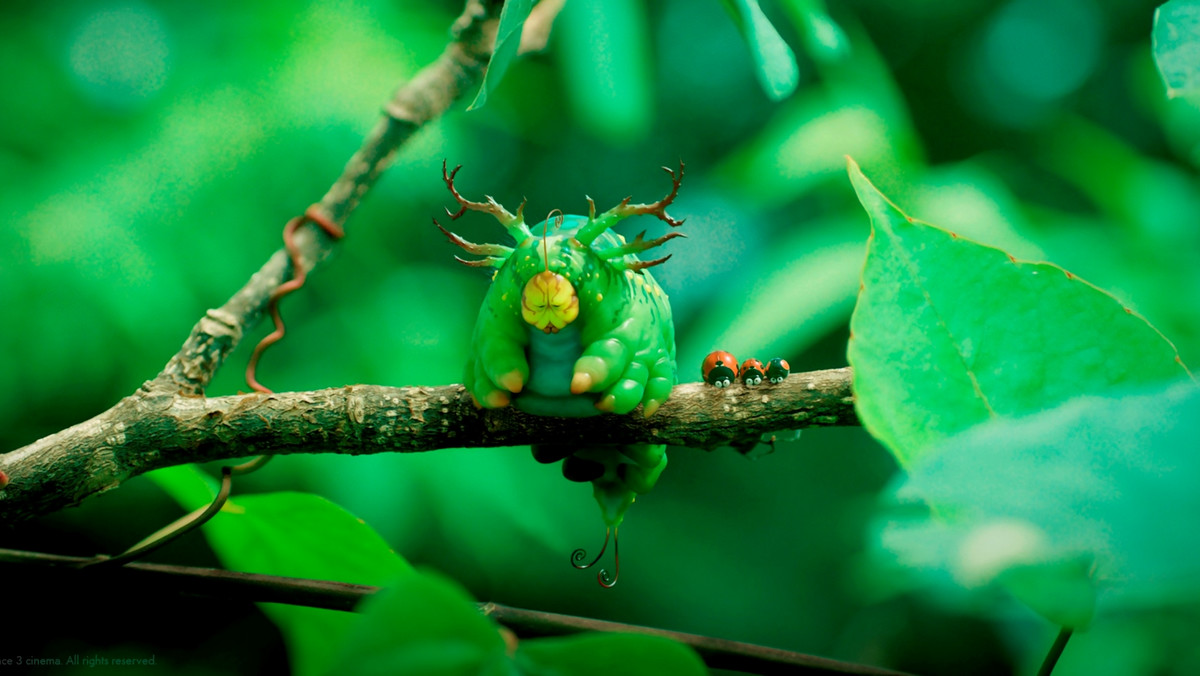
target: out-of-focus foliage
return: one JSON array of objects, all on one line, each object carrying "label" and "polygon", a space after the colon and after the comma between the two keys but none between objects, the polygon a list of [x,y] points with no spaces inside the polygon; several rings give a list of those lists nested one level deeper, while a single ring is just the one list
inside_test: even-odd
[{"label": "out-of-focus foliage", "polygon": [[1166,84],[1169,96],[1173,97],[1182,95],[1195,94],[1200,87],[1200,4],[1192,0],[1173,0],[1161,6],[1155,13],[1153,37],[1153,45],[1156,62]]},{"label": "out-of-focus foliage", "polygon": [[[480,111],[457,110],[419,133],[351,219],[340,253],[283,303],[290,336],[266,354],[258,374],[274,390],[312,389],[354,383],[437,385],[458,382],[468,336],[488,279],[452,262],[453,249],[428,221],[451,202],[440,179],[441,159],[464,164],[462,191],[514,204],[528,196],[530,213],[583,213],[589,194],[600,204],[659,196],[662,166],[686,160],[689,175],[673,213],[688,220],[656,277],[672,297],[684,379],[698,380],[702,356],[719,347],[745,358],[783,356],[797,369],[842,366],[868,223],[844,174],[846,153],[904,210],[1019,257],[1048,259],[1114,294],[1173,340],[1186,364],[1200,360],[1200,209],[1195,172],[1200,156],[1200,108],[1186,96],[1168,100],[1150,54],[1152,3],[1081,0],[951,0],[904,3],[763,1],[760,6],[798,58],[799,87],[779,103],[762,93],[751,52],[719,1],[569,2],[547,54],[516,60]],[[321,196],[370,127],[391,89],[441,53],[458,0],[335,0],[187,5],[148,0],[75,0],[65,3],[7,3],[0,11],[0,58],[8,80],[0,95],[0,214],[0,289],[8,330],[0,333],[0,450],[11,449],[96,414],[158,372],[206,308],[218,306],[278,247],[282,224]],[[607,594],[566,562],[570,549],[598,541],[590,491],[531,461],[527,449],[454,450],[409,457],[286,457],[237,482],[234,498],[280,490],[316,492],[362,518],[406,559],[445,572],[478,599],[749,641],[926,673],[1007,673],[1036,664],[1057,630],[1024,607],[946,607],[937,592],[879,591],[894,576],[866,558],[877,497],[897,470],[888,453],[860,429],[814,430],[753,463],[731,452],[671,449],[671,466],[621,531],[622,582]],[[135,610],[125,623],[96,622],[89,595],[23,594],[10,601],[24,616],[6,640],[24,654],[145,654],[190,673],[259,673],[289,669],[282,636],[268,617],[243,605],[148,596],[128,589],[106,600]],[[1062,673],[1198,671],[1196,603],[1099,618],[1067,648]],[[4,546],[83,554],[119,551],[181,513],[151,480],[139,480],[6,535]],[[155,554],[163,562],[218,565],[202,538],[190,537]],[[249,346],[267,330],[262,326],[223,368],[209,394],[236,394]],[[483,217],[460,221],[466,238],[489,242],[496,225]],[[634,218],[624,233],[658,236],[664,226]],[[1160,513],[1165,527],[1191,528],[1189,514]],[[611,28],[579,37],[588,20]]]},{"label": "out-of-focus foliage", "polygon": [[854,370],[855,407],[866,429],[889,448],[904,468],[923,456],[940,441],[997,416],[1020,416],[1052,407],[1071,398],[1172,381],[1189,375],[1173,345],[1142,317],[1135,315],[1111,296],[1054,264],[1021,261],[1001,250],[979,244],[906,215],[879,192],[851,160],[849,177],[873,223],[857,303],[851,320],[848,359]]},{"label": "out-of-focus foliage", "polygon": [[775,101],[782,100],[795,91],[799,78],[798,68],[794,54],[764,13],[757,0],[723,0],[749,47],[760,83],[768,96]]},{"label": "out-of-focus foliage", "polygon": [[[217,515],[202,526],[204,534],[222,564],[230,570],[271,575],[381,586],[411,568],[368,526],[327,499],[311,493],[275,492],[241,496],[228,500]],[[266,604],[261,607],[285,635],[294,672],[302,674],[321,674],[329,672],[335,663],[339,641],[351,631],[355,619],[349,614],[281,604]],[[177,466],[156,471],[148,476],[188,510],[204,509],[217,495],[215,482],[192,466]]]},{"label": "out-of-focus foliage", "polygon": [[1099,593],[1100,623],[1131,611],[1190,605],[1200,599],[1200,544],[1188,529],[1179,527],[1172,516],[1200,514],[1200,500],[1194,487],[1200,482],[1200,390],[1190,383],[1134,396],[1077,399],[1048,411],[1017,420],[998,420],[958,436],[913,466],[890,494],[897,507],[881,521],[883,545],[939,583],[979,588],[998,582],[1061,625],[1087,626]]},{"label": "out-of-focus foliage", "polygon": [[537,675],[572,674],[582,676],[600,676],[616,673],[650,676],[661,674],[697,675],[708,673],[698,656],[688,647],[660,637],[628,634],[601,634],[521,640],[514,649],[507,644],[498,626],[483,616],[458,585],[435,574],[410,572],[400,576],[384,591],[363,603],[360,617],[337,662],[339,672],[359,674],[494,675],[522,674]]},{"label": "out-of-focus foliage", "polygon": [[488,94],[498,86],[508,68],[517,56],[525,23],[536,0],[511,0],[504,3],[500,14],[493,52],[482,84],[468,110],[477,110],[485,104]]}]

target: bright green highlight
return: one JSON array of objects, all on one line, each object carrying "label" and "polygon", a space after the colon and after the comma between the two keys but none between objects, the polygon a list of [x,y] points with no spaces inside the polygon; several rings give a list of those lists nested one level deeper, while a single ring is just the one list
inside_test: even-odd
[{"label": "bright green highlight", "polygon": [[864,425],[906,467],[923,456],[932,444],[994,417],[1023,415],[1059,404],[1076,395],[1112,393],[1116,388],[1160,383],[1188,375],[1173,345],[1152,326],[1107,293],[1051,264],[1019,261],[1000,250],[969,241],[936,227],[913,221],[882,195],[850,160],[850,178],[872,224],[860,294],[852,319],[848,358],[855,371],[856,408]]},{"label": "bright green highlight", "polygon": [[[1200,390],[1190,382],[1145,394],[1111,398],[1083,397],[1026,418],[994,421],[951,439],[913,465],[891,493],[891,501],[900,507],[880,519],[883,546],[905,565],[920,572],[950,594],[950,587],[980,588],[997,582],[1059,626],[1086,627],[1094,610],[1120,612],[1200,599],[1200,542],[1186,525],[1191,515],[1200,514],[1200,453]],[[941,519],[930,516],[923,504],[934,504]]]},{"label": "bright green highlight", "polygon": [[799,81],[799,71],[794,54],[763,12],[757,0],[723,0],[726,7],[733,16],[749,48],[756,67],[756,74],[765,93],[774,101],[779,101],[794,93]]},{"label": "bright green highlight", "polygon": [[1194,94],[1200,89],[1200,3],[1196,0],[1171,0],[1158,8],[1155,13],[1152,40],[1155,61],[1166,86],[1169,97]]}]

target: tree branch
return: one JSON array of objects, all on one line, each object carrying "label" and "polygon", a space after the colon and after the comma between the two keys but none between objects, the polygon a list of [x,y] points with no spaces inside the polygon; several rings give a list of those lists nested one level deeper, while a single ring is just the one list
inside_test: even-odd
[{"label": "tree branch", "polygon": [[[86,589],[120,588],[201,596],[237,602],[271,602],[352,612],[359,602],[380,590],[373,586],[245,573],[205,568],[132,562],[120,568],[78,569],[79,565],[91,560],[86,558],[0,549],[0,562],[19,565],[27,570],[36,566],[57,575],[56,589],[73,580]],[[589,631],[637,633],[664,637],[691,646],[709,667],[763,674],[854,674],[880,676],[903,676],[902,672],[723,639],[567,615],[522,609],[488,602],[479,604],[480,611],[521,638],[560,636]]]},{"label": "tree branch", "polygon": [[[152,444],[164,449],[172,446],[166,438],[145,439],[129,428],[145,426],[169,435],[170,429],[155,424],[173,408],[175,396],[202,398],[211,378],[247,332],[259,323],[272,295],[294,272],[287,252],[279,249],[222,307],[208,310],[161,372],[109,410],[85,422],[0,457],[0,523],[11,523],[76,503],[90,495],[114,487],[131,475],[126,470],[144,463],[163,465],[164,450],[152,450]],[[383,110],[385,114],[346,165],[340,176],[313,209],[339,229],[388,165],[397,150],[421,126],[445,112],[479,84],[492,54],[501,2],[497,0],[466,0],[465,8],[452,27],[453,38],[440,57],[399,88]],[[312,224],[300,227],[293,239],[300,253],[299,263],[307,272],[331,254],[333,239]],[[548,2],[531,18],[530,43],[522,51],[539,49],[562,3]],[[137,448],[150,454],[140,460],[131,459],[125,443],[131,436],[152,443]],[[104,442],[77,444],[81,439]]]},{"label": "tree branch", "polygon": [[557,442],[650,442],[709,449],[724,445],[753,446],[763,433],[784,429],[857,424],[850,387],[850,368],[794,374],[779,385],[717,389],[700,383],[680,384],[653,417],[607,415],[590,418],[549,418],[525,414],[513,409],[477,410],[462,385],[397,388],[363,385],[315,391],[206,398],[142,391],[97,417],[0,457],[0,468],[11,480],[0,494],[0,524],[10,524],[69,506],[147,471],[173,465],[229,459],[259,454],[419,452],[447,448],[511,446],[549,440]]}]

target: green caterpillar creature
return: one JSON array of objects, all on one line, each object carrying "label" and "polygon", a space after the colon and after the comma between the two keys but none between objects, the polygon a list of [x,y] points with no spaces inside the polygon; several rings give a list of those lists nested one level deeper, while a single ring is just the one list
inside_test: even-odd
[{"label": "green caterpillar creature", "polygon": [[[468,201],[459,194],[453,183],[460,166],[449,172],[443,163],[443,179],[460,208],[448,216],[456,220],[468,210],[486,212],[497,218],[517,245],[472,244],[434,222],[453,243],[484,259],[460,262],[471,266],[496,268],[475,327],[463,382],[477,404],[490,409],[512,405],[534,415],[570,417],[631,413],[640,403],[647,418],[667,399],[677,381],[674,328],[667,296],[646,269],[664,263],[670,256],[642,262],[637,255],[682,234],[674,230],[657,239],[645,240],[645,231],[629,242],[609,229],[631,215],[653,215],[674,227],[683,224],[665,212],[678,193],[684,168],[681,162],[678,173],[663,167],[672,178],[672,190],[665,198],[651,204],[630,204],[629,198],[598,216],[590,197],[588,217],[556,214],[531,228],[523,221],[524,202],[513,215],[488,195],[486,203]],[[574,550],[570,559],[576,568],[589,568],[600,560],[612,535],[615,559],[614,575],[600,569],[598,580],[603,587],[615,586],[619,569],[616,531],[635,496],[651,490],[667,463],[664,445],[567,445],[545,444],[533,446],[534,457],[543,464],[563,460],[562,473],[571,481],[591,482],[607,528],[603,548],[590,564],[583,549]]]}]

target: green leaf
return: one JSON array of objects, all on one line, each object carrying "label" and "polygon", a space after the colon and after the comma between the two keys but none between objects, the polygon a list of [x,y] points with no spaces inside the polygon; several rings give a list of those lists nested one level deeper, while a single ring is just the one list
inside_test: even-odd
[{"label": "green leaf", "polygon": [[363,603],[359,609],[362,615],[345,644],[337,663],[337,671],[359,674],[412,674],[445,675],[504,674],[513,672],[506,654],[506,645],[496,626],[479,612],[467,594],[452,581],[431,573],[417,573],[402,576],[386,589]]},{"label": "green leaf", "polygon": [[[982,587],[998,582],[1058,625],[1085,626],[1097,602],[1102,609],[1124,610],[1200,601],[1200,542],[1186,523],[1200,512],[1200,397],[1200,389],[1190,383],[1147,394],[1117,398],[1084,397],[1023,419],[994,421],[953,438],[911,466],[900,484],[890,494],[900,508],[885,517],[881,540],[904,564],[966,587]],[[928,514],[905,518],[903,508],[919,504],[933,504],[940,519]]]},{"label": "green leaf", "polygon": [[[380,585],[411,569],[368,525],[321,496],[304,493],[282,492],[231,498],[217,515],[202,527],[211,547],[226,569],[300,578]],[[338,638],[349,629],[354,616],[340,611],[262,603],[263,611],[278,625],[285,635],[294,672],[300,674],[322,674],[333,662]],[[215,497],[215,482],[194,466],[182,466],[148,474],[186,509],[195,509]]]},{"label": "green leaf", "polygon": [[795,91],[799,80],[799,70],[793,53],[763,12],[757,0],[724,0],[726,7],[734,16],[739,29],[750,48],[759,81],[767,95],[774,101],[782,100]]},{"label": "green leaf", "polygon": [[532,674],[569,674],[573,676],[606,676],[611,673],[627,676],[670,674],[703,676],[708,673],[704,664],[693,650],[682,644],[660,637],[632,634],[597,634],[593,633],[570,637],[525,640],[520,643],[516,658],[523,671]]},{"label": "green leaf", "polygon": [[494,49],[480,89],[467,110],[476,110],[485,105],[488,96],[499,84],[509,66],[517,57],[524,25],[533,7],[535,0],[506,0],[501,11]]},{"label": "green leaf", "polygon": [[997,249],[971,242],[941,229],[912,220],[884,197],[850,160],[850,178],[872,223],[862,286],[852,319],[848,358],[854,369],[856,407],[865,428],[890,449],[903,466],[920,458],[932,444],[996,416],[1019,416],[1053,406],[1075,396],[1113,392],[1116,388],[1159,383],[1188,375],[1175,349],[1155,328],[1107,293],[1052,264],[1020,261]]},{"label": "green leaf", "polygon": [[338,670],[358,674],[425,674],[440,676],[476,674],[526,674],[579,676],[621,674],[653,676],[659,674],[702,675],[708,673],[702,661],[688,646],[660,637],[629,634],[583,634],[571,637],[521,640],[513,657],[498,625],[480,613],[468,594],[452,581],[437,574],[425,571],[402,576],[386,589],[363,603],[359,609],[362,616],[344,645],[337,662]]},{"label": "green leaf", "polygon": [[1171,0],[1158,8],[1155,13],[1152,36],[1154,58],[1167,88],[1168,98],[1194,93],[1200,88],[1200,3],[1195,0]]},{"label": "green leaf", "polygon": [[800,34],[807,52],[815,61],[830,63],[846,58],[851,50],[851,45],[849,39],[839,25],[828,14],[823,0],[784,0],[784,7],[790,15]]},{"label": "green leaf", "polygon": [[[300,493],[274,493],[240,497],[227,503],[220,514],[203,527],[211,545],[224,565],[232,570],[373,585],[380,585],[411,568],[371,528],[338,506],[317,495]],[[263,610],[280,628],[286,637],[293,669],[296,673],[311,674],[323,673],[332,662],[338,637],[348,631],[353,619],[351,615],[338,611],[270,604],[263,604]]]}]

